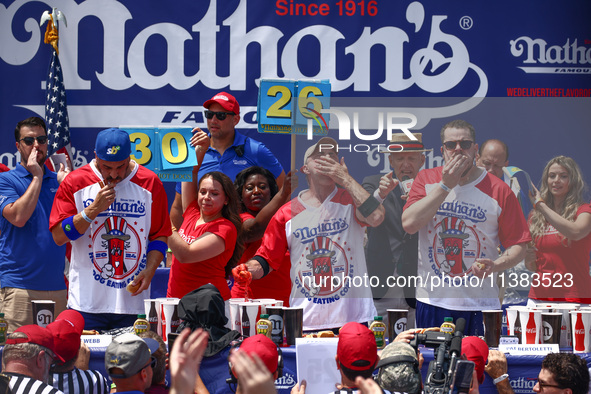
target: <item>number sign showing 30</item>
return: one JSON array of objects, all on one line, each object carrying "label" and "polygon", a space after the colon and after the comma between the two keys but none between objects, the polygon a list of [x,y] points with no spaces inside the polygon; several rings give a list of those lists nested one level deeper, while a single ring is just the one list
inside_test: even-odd
[{"label": "number sign showing 30", "polygon": [[157,173],[162,181],[190,181],[192,167],[197,164],[193,148],[189,144],[192,133],[192,128],[173,128],[131,127],[122,127],[130,136],[132,149],[131,158],[141,165]]},{"label": "number sign showing 30", "polygon": [[307,134],[308,120],[312,120],[313,134],[327,134],[328,115],[319,112],[330,107],[330,83],[326,81],[311,81],[277,80],[262,80],[260,85],[258,105],[259,132],[266,133]]}]

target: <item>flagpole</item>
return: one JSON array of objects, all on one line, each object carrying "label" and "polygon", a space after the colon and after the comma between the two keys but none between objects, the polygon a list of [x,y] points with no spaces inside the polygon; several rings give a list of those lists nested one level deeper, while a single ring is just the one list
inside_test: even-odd
[{"label": "flagpole", "polygon": [[45,119],[47,127],[48,141],[48,159],[46,164],[55,172],[63,165],[71,170],[75,169],[73,163],[72,157],[68,114],[67,107],[66,92],[64,84],[62,68],[59,59],[59,42],[58,25],[60,20],[67,28],[67,22],[63,13],[54,7],[52,12],[46,11],[43,14],[40,21],[40,26],[47,22],[47,26],[44,38],[44,42],[52,46],[52,53],[48,69],[46,85],[45,100]]}]

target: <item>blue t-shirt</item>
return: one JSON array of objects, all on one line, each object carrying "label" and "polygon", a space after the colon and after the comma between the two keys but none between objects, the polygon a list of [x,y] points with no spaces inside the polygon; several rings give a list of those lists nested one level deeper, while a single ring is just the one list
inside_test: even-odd
[{"label": "blue t-shirt", "polygon": [[[241,171],[252,166],[260,166],[268,170],[277,178],[283,171],[282,166],[270,150],[262,143],[244,135],[236,131],[233,144],[225,150],[223,156],[216,150],[210,147],[204,157],[203,162],[199,170],[198,176],[199,180],[203,175],[212,171],[219,171],[225,174],[234,182],[237,174]],[[181,194],[181,183],[177,183],[176,188],[177,193]]]},{"label": "blue t-shirt", "polygon": [[[49,218],[55,195],[59,186],[56,174],[45,167],[45,172],[37,205],[31,217],[23,227],[17,227],[13,225],[0,214],[0,284],[2,288],[8,287],[35,290],[53,291],[66,289],[64,278],[64,271],[66,246],[56,246],[49,228]],[[26,191],[32,180],[32,175],[19,163],[14,170],[0,174],[0,213],[2,213],[5,207],[19,199]]]}]

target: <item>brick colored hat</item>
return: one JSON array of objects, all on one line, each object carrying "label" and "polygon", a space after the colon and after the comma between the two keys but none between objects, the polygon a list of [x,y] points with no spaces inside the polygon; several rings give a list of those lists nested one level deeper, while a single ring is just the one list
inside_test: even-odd
[{"label": "brick colored hat", "polygon": [[25,343],[33,343],[45,347],[55,354],[55,358],[64,363],[64,359],[56,351],[53,335],[49,329],[36,325],[25,325],[15,330],[14,333],[20,332],[24,334],[28,337],[26,338],[7,339],[5,344],[10,345]]},{"label": "brick colored hat", "polygon": [[375,338],[372,332],[365,326],[356,322],[349,322],[342,327],[339,332],[339,338],[337,348],[337,355],[341,364],[347,368],[358,371],[367,370],[374,366],[378,360],[377,347]]},{"label": "brick colored hat", "polygon": [[238,115],[240,111],[240,107],[235,97],[230,94],[225,92],[220,92],[210,99],[204,102],[203,107],[208,109],[213,103],[217,103],[221,105],[226,111],[232,112],[237,115]]},{"label": "brick colored hat", "polygon": [[257,335],[246,338],[239,347],[240,351],[243,351],[250,355],[255,354],[262,360],[272,374],[277,371],[278,363],[278,353],[276,344],[266,336],[262,334],[257,334]]},{"label": "brick colored hat", "polygon": [[73,359],[78,353],[81,342],[81,336],[85,322],[83,316],[77,311],[69,309],[64,311],[58,315],[55,321],[46,326],[49,329],[53,335],[55,347],[58,354],[66,361]]},{"label": "brick colored hat", "polygon": [[473,361],[475,364],[475,370],[479,383],[482,384],[484,380],[484,369],[487,362],[488,357],[489,349],[485,341],[478,337],[473,336],[463,337],[462,342],[461,353],[466,355],[468,361]]}]

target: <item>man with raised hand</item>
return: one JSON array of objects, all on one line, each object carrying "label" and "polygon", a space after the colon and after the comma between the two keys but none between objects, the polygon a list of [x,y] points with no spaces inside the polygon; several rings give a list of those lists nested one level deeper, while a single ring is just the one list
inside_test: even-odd
[{"label": "man with raised hand", "polygon": [[167,197],[162,183],[155,173],[138,164],[130,158],[131,146],[129,135],[123,130],[112,128],[101,131],[96,138],[95,160],[70,174],[60,185],[50,217],[49,225],[55,241],[59,246],[71,241],[72,251],[70,266],[68,307],[79,311],[84,317],[86,329],[106,330],[134,325],[137,315],[144,312],[144,300],[150,297],[149,290],[151,280],[167,249],[166,239],[172,232],[168,214]]},{"label": "man with raised hand", "polygon": [[[504,182],[474,164],[478,146],[475,142],[475,131],[472,125],[462,120],[455,120],[445,125],[441,130],[442,152],[445,162],[444,166],[420,171],[414,182],[402,216],[403,229],[410,234],[419,232],[418,273],[422,282],[416,286],[417,301],[416,322],[418,327],[440,326],[446,316],[456,320],[462,316],[466,321],[466,335],[483,335],[482,309],[500,309],[499,294],[495,273],[512,267],[523,259],[527,243],[531,241],[529,231],[515,195]],[[506,248],[500,257],[497,251],[499,244]]]},{"label": "man with raised hand", "polygon": [[[367,271],[363,247],[363,226],[378,226],[384,219],[384,209],[380,202],[351,177],[343,160],[338,158],[338,146],[335,140],[329,137],[324,137],[306,150],[301,171],[306,177],[309,187],[277,211],[267,227],[260,247],[253,258],[245,264],[254,279],[258,279],[279,267],[286,252],[290,251],[292,288],[290,298],[290,307],[303,307],[303,330],[336,329],[351,321],[366,322],[373,320],[375,312],[371,291],[367,282]],[[241,280],[242,276],[238,275],[236,280]]]},{"label": "man with raised hand", "polygon": [[16,148],[20,154],[21,161],[14,170],[0,174],[0,286],[0,312],[4,312],[8,327],[8,332],[12,332],[22,325],[34,324],[31,300],[52,300],[56,303],[54,313],[58,314],[66,308],[67,295],[64,273],[66,248],[55,244],[48,229],[49,216],[60,181],[67,174],[63,167],[58,174],[50,171],[45,164],[48,147],[45,121],[38,117],[31,117],[19,122],[15,129]]}]

